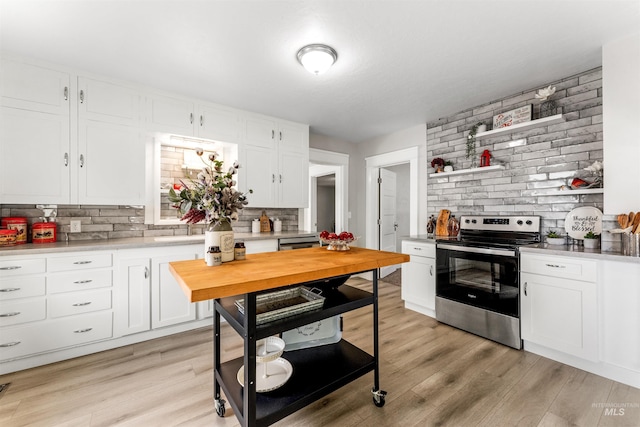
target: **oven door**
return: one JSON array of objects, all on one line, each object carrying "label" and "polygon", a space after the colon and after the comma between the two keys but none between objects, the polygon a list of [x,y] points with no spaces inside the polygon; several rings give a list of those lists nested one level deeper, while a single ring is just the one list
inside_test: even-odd
[{"label": "oven door", "polygon": [[437,266],[436,287],[436,295],[440,297],[493,311],[513,317],[519,317],[519,296],[518,257],[514,250],[490,248],[481,248],[449,244],[438,244],[436,248],[436,262]]}]

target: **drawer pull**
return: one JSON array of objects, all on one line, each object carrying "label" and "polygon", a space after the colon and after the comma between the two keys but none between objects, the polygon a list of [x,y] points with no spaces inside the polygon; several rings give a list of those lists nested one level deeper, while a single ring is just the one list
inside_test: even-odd
[{"label": "drawer pull", "polygon": [[419,247],[415,247],[412,249],[419,251],[421,251],[423,249]]},{"label": "drawer pull", "polygon": [[22,342],[18,341],[13,341],[15,342],[12,342],[0,344],[0,348],[6,348],[15,346],[20,344]]},{"label": "drawer pull", "polygon": [[86,261],[77,261],[72,264],[79,265],[83,265],[92,263],[92,261],[88,260]]},{"label": "drawer pull", "polygon": [[9,266],[5,267],[1,267],[0,270],[8,271],[9,270],[16,270],[22,268],[22,266]]},{"label": "drawer pull", "polygon": [[94,328],[84,328],[86,329],[81,329],[73,331],[75,333],[85,333],[90,331]]},{"label": "drawer pull", "polygon": [[553,268],[566,268],[566,266],[553,264],[544,264],[547,266]]},{"label": "drawer pull", "polygon": [[18,291],[22,288],[2,288],[4,289],[0,289],[0,292],[5,292],[3,293],[10,292]]},{"label": "drawer pull", "polygon": [[4,313],[0,314],[0,318],[13,317],[18,315],[22,313],[20,312],[11,312],[7,313]]},{"label": "drawer pull", "polygon": [[430,268],[430,276],[433,276],[433,265],[431,265]]},{"label": "drawer pull", "polygon": [[75,307],[80,307],[89,305],[91,304],[90,300],[89,302],[75,303],[71,305]]},{"label": "drawer pull", "polygon": [[87,279],[85,280],[80,280],[72,282],[75,284],[82,284],[91,283],[92,281],[92,279]]}]

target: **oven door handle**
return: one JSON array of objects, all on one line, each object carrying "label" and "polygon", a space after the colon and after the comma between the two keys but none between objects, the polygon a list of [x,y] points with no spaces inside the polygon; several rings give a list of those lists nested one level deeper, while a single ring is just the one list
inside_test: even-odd
[{"label": "oven door handle", "polygon": [[439,244],[436,248],[444,249],[461,252],[475,253],[493,255],[509,256],[513,257],[517,256],[515,251],[499,249],[482,248],[465,246],[454,245],[444,244]]}]

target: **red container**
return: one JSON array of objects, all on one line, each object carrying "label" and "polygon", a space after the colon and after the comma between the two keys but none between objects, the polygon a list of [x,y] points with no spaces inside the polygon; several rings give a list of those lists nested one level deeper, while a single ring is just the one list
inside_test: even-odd
[{"label": "red container", "polygon": [[27,244],[27,218],[23,217],[6,217],[1,220],[0,224],[1,228],[11,230],[16,230],[17,234],[15,244]]},{"label": "red container", "polygon": [[53,243],[57,241],[57,224],[53,222],[39,222],[33,224],[32,229],[32,243],[36,244],[45,243]]},{"label": "red container", "polygon": [[17,231],[12,229],[9,230],[5,229],[0,229],[0,246],[11,246],[15,244],[16,242]]}]

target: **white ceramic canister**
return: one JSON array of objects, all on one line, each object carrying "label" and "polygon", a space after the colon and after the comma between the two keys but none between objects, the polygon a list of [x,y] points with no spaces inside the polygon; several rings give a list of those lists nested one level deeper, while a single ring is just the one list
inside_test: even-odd
[{"label": "white ceramic canister", "polygon": [[251,224],[252,224],[252,233],[260,233],[260,223],[259,219],[254,219]]}]

